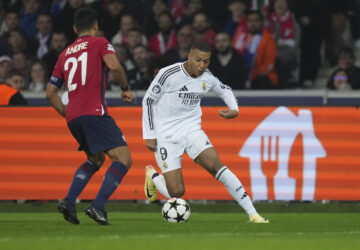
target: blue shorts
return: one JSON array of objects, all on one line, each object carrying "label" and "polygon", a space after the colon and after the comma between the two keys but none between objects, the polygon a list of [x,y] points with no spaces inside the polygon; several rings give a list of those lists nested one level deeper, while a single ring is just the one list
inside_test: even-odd
[{"label": "blue shorts", "polygon": [[126,142],[121,131],[113,119],[113,118],[107,115],[103,116],[89,115],[83,115],[72,120],[67,124],[72,134],[79,144],[80,145],[78,151],[83,150],[88,153],[95,154],[108,151],[119,146],[127,146]]}]

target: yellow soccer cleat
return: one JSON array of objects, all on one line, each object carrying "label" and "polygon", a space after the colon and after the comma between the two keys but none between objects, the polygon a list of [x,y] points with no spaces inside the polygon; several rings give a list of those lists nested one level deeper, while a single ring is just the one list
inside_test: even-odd
[{"label": "yellow soccer cleat", "polygon": [[253,215],[250,218],[250,222],[253,223],[269,223],[269,220],[266,219],[261,216],[257,213]]},{"label": "yellow soccer cleat", "polygon": [[156,172],[153,166],[149,165],[145,167],[145,179],[144,192],[147,199],[151,202],[155,202],[157,198],[157,189],[151,177],[152,177],[153,173],[157,173]]}]

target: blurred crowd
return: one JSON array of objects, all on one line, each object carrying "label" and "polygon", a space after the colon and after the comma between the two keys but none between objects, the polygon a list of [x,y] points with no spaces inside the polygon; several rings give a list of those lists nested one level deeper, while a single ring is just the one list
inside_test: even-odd
[{"label": "blurred crowd", "polygon": [[[27,90],[35,92],[44,91],[58,56],[76,37],[73,28],[73,14],[79,7],[90,6],[98,10],[100,30],[97,35],[106,37],[114,46],[116,53],[126,72],[130,86],[134,90],[146,89],[160,68],[176,62],[185,62],[193,41],[207,41],[213,49],[210,71],[222,81],[234,89],[278,89],[313,88],[318,77],[319,71],[324,64],[328,65],[327,89],[349,90],[360,88],[360,68],[356,66],[356,53],[360,48],[360,0],[195,0],[0,0],[0,82],[5,83],[19,90]],[[120,89],[109,75],[107,88],[115,91]]]}]

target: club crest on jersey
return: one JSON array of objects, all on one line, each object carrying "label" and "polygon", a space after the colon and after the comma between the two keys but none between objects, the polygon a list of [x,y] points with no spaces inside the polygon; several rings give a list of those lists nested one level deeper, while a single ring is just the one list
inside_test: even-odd
[{"label": "club crest on jersey", "polygon": [[156,85],[152,88],[152,92],[156,94],[160,93],[161,89],[162,88],[158,85]]},{"label": "club crest on jersey", "polygon": [[206,85],[204,81],[202,85],[202,90],[205,91],[206,91]]},{"label": "club crest on jersey", "polygon": [[166,168],[168,167],[168,165],[164,160],[163,165],[163,167]]}]

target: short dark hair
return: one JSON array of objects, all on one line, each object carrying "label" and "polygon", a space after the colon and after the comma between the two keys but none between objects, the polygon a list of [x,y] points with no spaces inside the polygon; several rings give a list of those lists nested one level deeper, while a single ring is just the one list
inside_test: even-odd
[{"label": "short dark hair", "polygon": [[143,44],[139,43],[135,45],[132,49],[133,52],[136,48],[143,48],[148,52],[150,52],[149,48]]},{"label": "short dark hair", "polygon": [[67,40],[67,36],[65,32],[61,29],[57,29],[53,31],[52,35],[55,34],[60,35],[58,34],[63,35],[64,35]]},{"label": "short dark hair", "polygon": [[49,17],[49,18],[51,21],[52,23],[53,21],[51,14],[47,12],[45,12],[40,14],[39,14],[37,18],[37,19],[41,16],[45,16]]},{"label": "short dark hair", "polygon": [[9,10],[6,12],[4,16],[6,17],[8,14],[13,14],[17,15],[18,19],[20,17],[19,13],[17,13],[19,12],[13,9],[12,9],[10,10]]},{"label": "short dark hair", "polygon": [[12,33],[19,33],[26,41],[27,37],[25,31],[19,27],[15,27],[17,28],[14,28],[10,30],[9,29],[9,34]]},{"label": "short dark hair", "polygon": [[247,6],[248,6],[248,2],[245,0],[228,0],[228,5],[238,2],[239,2]]},{"label": "short dark hair", "polygon": [[207,42],[201,41],[197,41],[199,42],[196,42],[192,45],[191,50],[197,49],[198,50],[204,52],[211,52],[211,48],[209,44]]},{"label": "short dark hair", "polygon": [[175,23],[174,17],[172,15],[170,11],[164,10],[166,11],[162,11],[159,15],[159,18],[164,15],[168,16],[173,24]]},{"label": "short dark hair", "polygon": [[23,76],[19,70],[15,69],[11,69],[9,70],[5,73],[4,80],[6,80],[11,78],[15,76],[21,76],[23,79]]},{"label": "short dark hair", "polygon": [[79,32],[87,31],[88,30],[92,29],[96,22],[97,22],[98,16],[96,10],[92,8],[88,7],[84,7],[77,10],[74,14],[74,24],[78,31]]},{"label": "short dark hair", "polygon": [[204,11],[200,10],[196,12],[195,12],[193,16],[193,21],[195,18],[195,16],[200,15],[206,16],[204,17],[208,20],[206,21],[209,21],[209,17],[208,16]]},{"label": "short dark hair", "polygon": [[339,52],[338,58],[339,56],[339,58],[343,55],[345,55],[351,57],[353,59],[355,59],[355,55],[353,49],[348,47],[343,47]]},{"label": "short dark hair", "polygon": [[257,10],[249,10],[247,14],[247,18],[251,15],[258,15],[260,17],[261,21],[264,21],[264,18],[261,12]]},{"label": "short dark hair", "polygon": [[132,29],[128,30],[128,34],[132,32],[136,32],[142,34],[142,30],[140,28],[134,27],[135,28],[130,28]]},{"label": "short dark hair", "polygon": [[338,68],[338,69],[335,70],[331,75],[327,83],[327,88],[331,89],[335,89],[334,82],[334,77],[338,74],[336,73],[343,72],[347,75],[348,79],[348,81],[346,82],[351,82],[351,79],[348,78],[352,78],[351,77],[346,71],[346,70]]}]

